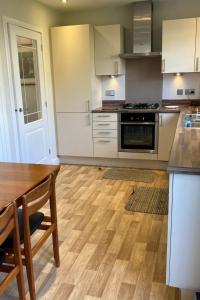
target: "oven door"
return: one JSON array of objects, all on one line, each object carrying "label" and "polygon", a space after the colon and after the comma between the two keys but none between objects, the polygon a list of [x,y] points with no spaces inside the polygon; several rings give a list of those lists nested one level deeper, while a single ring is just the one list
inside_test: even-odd
[{"label": "oven door", "polygon": [[120,129],[119,150],[121,152],[138,152],[157,153],[157,149],[158,147],[157,143],[158,129],[158,122],[127,122],[123,122],[121,123],[120,124]]}]

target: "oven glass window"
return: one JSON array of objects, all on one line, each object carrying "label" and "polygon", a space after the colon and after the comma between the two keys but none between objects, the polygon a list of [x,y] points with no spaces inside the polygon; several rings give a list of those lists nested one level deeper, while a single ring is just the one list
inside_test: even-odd
[{"label": "oven glass window", "polygon": [[141,149],[141,150],[145,149],[150,150],[154,150],[155,148],[154,143],[155,145],[155,125],[121,125],[121,148],[124,149]]}]

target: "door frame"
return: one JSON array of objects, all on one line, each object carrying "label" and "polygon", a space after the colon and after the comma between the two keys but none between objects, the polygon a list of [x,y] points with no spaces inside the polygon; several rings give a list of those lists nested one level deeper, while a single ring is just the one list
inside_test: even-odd
[{"label": "door frame", "polygon": [[[3,30],[5,46],[6,63],[8,75],[8,84],[9,92],[8,90],[10,101],[10,107],[9,107],[11,115],[12,124],[8,124],[8,127],[12,130],[13,134],[13,140],[15,152],[10,156],[15,156],[15,161],[20,163],[20,153],[19,134],[17,116],[15,111],[16,105],[15,100],[13,79],[12,60],[10,54],[9,26],[9,24],[21,27],[41,34],[41,39],[42,45],[44,49],[44,31],[39,27],[5,16],[2,17],[3,25]],[[45,69],[46,64],[44,52],[43,51],[42,56],[43,63],[42,67],[44,74],[44,100],[47,104],[47,135],[49,149],[51,149],[51,152],[49,156],[49,162],[54,164],[59,163],[57,156],[56,147],[55,124],[55,118],[53,100],[53,89],[52,92],[52,104],[51,101],[47,101],[47,91],[46,84],[47,80],[46,67]]]}]

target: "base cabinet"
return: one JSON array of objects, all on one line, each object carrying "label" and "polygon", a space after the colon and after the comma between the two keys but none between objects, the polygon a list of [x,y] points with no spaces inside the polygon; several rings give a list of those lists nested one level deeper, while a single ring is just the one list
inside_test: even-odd
[{"label": "base cabinet", "polygon": [[118,156],[117,142],[117,138],[94,138],[94,157],[111,158],[117,158]]},{"label": "base cabinet", "polygon": [[160,113],[159,116],[159,133],[158,152],[158,160],[161,161],[169,161],[170,154],[174,138],[178,120],[179,116],[179,113]]},{"label": "base cabinet", "polygon": [[90,113],[57,113],[57,128],[58,150],[58,155],[63,156],[70,156],[89,157],[93,157],[93,152],[92,129],[92,117]]},{"label": "base cabinet", "polygon": [[200,290],[200,260],[199,256],[200,250],[200,236],[199,232],[200,224],[200,203],[199,199],[200,191],[200,175],[176,174],[171,173],[170,176],[169,201],[168,230],[168,240],[167,263],[167,283],[168,285],[188,290]]}]

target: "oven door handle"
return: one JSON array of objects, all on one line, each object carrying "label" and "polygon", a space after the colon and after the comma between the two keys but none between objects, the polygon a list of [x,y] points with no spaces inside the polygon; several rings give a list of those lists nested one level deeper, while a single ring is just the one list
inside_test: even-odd
[{"label": "oven door handle", "polygon": [[119,124],[124,125],[154,125],[157,123],[153,122],[122,122]]}]

